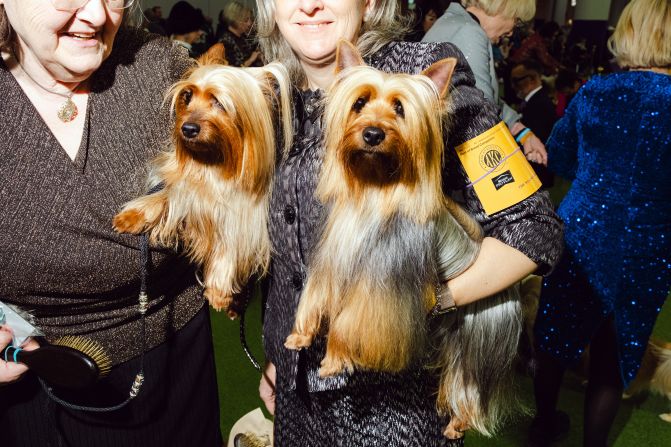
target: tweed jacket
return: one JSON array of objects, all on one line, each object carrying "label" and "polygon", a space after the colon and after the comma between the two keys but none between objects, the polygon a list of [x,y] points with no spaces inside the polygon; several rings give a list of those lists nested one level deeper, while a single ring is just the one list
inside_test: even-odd
[{"label": "tweed jacket", "polygon": [[[320,224],[324,217],[324,208],[314,195],[323,155],[320,91],[304,91],[295,94],[295,140],[288,157],[277,166],[275,176],[270,209],[270,229],[273,251],[269,291],[266,301],[264,327],[264,342],[267,358],[276,364],[279,376],[292,388],[299,370],[299,363],[304,366],[302,373],[307,374],[308,389],[312,391],[338,389],[346,384],[348,377],[340,376],[323,379],[318,377],[317,370],[324,352],[324,338],[317,338],[310,349],[297,352],[287,350],[283,344],[291,329],[308,268],[311,249],[317,241]],[[474,77],[462,53],[453,44],[439,43],[394,42],[385,46],[366,62],[386,72],[418,73],[436,61],[446,57],[455,57],[459,60],[452,78],[450,98],[452,114],[447,136],[443,176],[444,190],[461,197],[467,210],[480,222],[486,233],[521,251],[538,264],[541,272],[547,272],[556,261],[561,251],[562,226],[546,195],[538,193],[518,204],[491,216],[485,214],[479,201],[472,190],[464,187],[468,182],[453,148],[489,129],[500,121],[496,108],[474,85]]]}]

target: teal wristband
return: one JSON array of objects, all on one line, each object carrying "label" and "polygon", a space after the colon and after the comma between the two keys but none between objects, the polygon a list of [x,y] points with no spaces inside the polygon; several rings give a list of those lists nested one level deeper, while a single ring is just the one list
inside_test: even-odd
[{"label": "teal wristband", "polygon": [[515,137],[515,141],[519,144],[521,144],[521,141],[524,136],[531,131],[530,130],[529,128],[525,128],[519,132]]}]

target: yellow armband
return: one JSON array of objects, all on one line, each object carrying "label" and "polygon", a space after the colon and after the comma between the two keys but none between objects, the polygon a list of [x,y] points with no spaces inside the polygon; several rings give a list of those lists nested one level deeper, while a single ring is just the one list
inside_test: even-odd
[{"label": "yellow armband", "polygon": [[456,147],[457,154],[471,182],[468,187],[473,187],[484,208],[485,212],[490,215],[516,204],[525,199],[539,189],[542,184],[513,137],[510,133],[505,123],[501,122],[487,131],[468,141]]}]

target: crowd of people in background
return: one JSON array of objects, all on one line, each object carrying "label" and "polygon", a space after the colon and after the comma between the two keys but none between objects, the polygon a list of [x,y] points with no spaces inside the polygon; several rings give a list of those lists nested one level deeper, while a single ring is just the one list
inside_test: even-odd
[{"label": "crowd of people in background", "polygon": [[[434,309],[452,310],[484,299],[533,275],[546,275],[535,332],[538,367],[535,379],[537,413],[529,434],[529,446],[549,445],[569,430],[568,416],[557,408],[557,395],[566,368],[591,343],[593,360],[586,395],[584,445],[604,447],[622,392],[637,372],[648,335],[671,285],[669,179],[671,140],[671,0],[631,0],[606,48],[552,21],[534,21],[536,0],[416,0],[412,25],[396,0],[256,1],[257,18],[245,2],[227,0],[215,21],[187,1],[176,1],[165,18],[160,5],[145,9],[141,27],[126,26],[141,8],[135,0],[0,0],[0,84],[8,99],[0,110],[1,172],[9,187],[0,189],[0,209],[0,227],[0,299],[35,310],[38,322],[49,336],[88,334],[112,352],[110,375],[91,392],[72,392],[76,404],[100,413],[83,417],[53,404],[49,389],[34,376],[19,362],[0,359],[0,430],[9,445],[46,445],[45,440],[86,445],[222,445],[210,316],[197,283],[196,268],[175,252],[157,246],[148,269],[144,241],[113,232],[110,222],[120,205],[144,192],[147,163],[163,150],[174,120],[163,99],[166,91],[213,45],[222,42],[229,65],[249,68],[279,59],[292,80],[295,133],[291,150],[275,166],[269,209],[273,258],[263,321],[266,364],[259,386],[260,397],[274,416],[275,445],[358,445],[462,447],[467,426],[443,431],[452,415],[437,414],[435,402],[436,377],[418,363],[397,374],[361,370],[324,379],[318,374],[326,341],[322,333],[300,354],[285,346],[305,283],[309,250],[317,239],[327,210],[315,194],[325,150],[322,121],[324,94],[335,79],[337,41],[352,41],[370,65],[388,73],[419,73],[447,58],[455,58],[449,89],[453,119],[444,135],[443,193],[457,198],[485,232],[477,258],[469,268],[439,286],[452,301],[449,309],[438,292]],[[512,205],[488,214],[458,161],[455,149],[503,123],[548,189],[559,174],[574,183],[559,207],[545,190],[534,191]],[[294,21],[323,15],[345,25],[326,29],[322,40]],[[127,393],[129,378],[144,376],[150,377],[137,401],[117,403]],[[13,341],[9,329],[0,328],[0,349]],[[147,281],[151,292],[150,312],[144,317]],[[189,91],[179,99],[188,105],[193,93]]]}]

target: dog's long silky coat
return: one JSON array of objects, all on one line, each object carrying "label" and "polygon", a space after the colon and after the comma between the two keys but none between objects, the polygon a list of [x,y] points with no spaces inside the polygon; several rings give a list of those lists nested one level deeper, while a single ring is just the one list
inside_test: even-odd
[{"label": "dog's long silky coat", "polygon": [[279,110],[286,146],[290,145],[291,134],[289,86],[288,77],[282,65],[275,63],[259,68],[237,68],[213,63],[210,58],[188,73],[186,78],[173,86],[169,94],[176,121],[172,147],[155,160],[149,182],[149,187],[161,183],[165,186],[159,191],[128,202],[112,222],[116,231],[136,234],[147,231],[152,242],[184,251],[193,262],[202,267],[206,298],[215,309],[228,311],[230,316],[237,314],[231,307],[233,296],[238,293],[252,274],[265,272],[269,264],[271,248],[268,232],[268,203],[275,163],[276,116]]},{"label": "dog's long silky coat", "polygon": [[[290,349],[306,348],[320,332],[327,333],[327,347],[320,371],[322,377],[360,368],[396,373],[416,363],[436,365],[441,375],[437,407],[452,418],[445,434],[453,438],[454,431],[471,427],[491,435],[511,405],[509,385],[521,327],[519,300],[513,289],[459,309],[454,326],[438,323],[435,334],[428,331],[427,315],[435,299],[435,286],[465,271],[478,255],[482,235],[478,223],[445,196],[441,187],[441,168],[447,95],[456,59],[439,60],[419,76],[384,73],[364,65],[355,47],[342,40],[336,56],[337,78],[325,96],[325,154],[316,194],[328,210],[320,238],[310,260],[307,280],[298,308],[294,327],[285,344]],[[428,359],[429,348],[438,346],[436,358]]]}]

